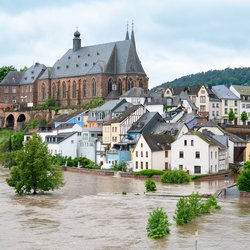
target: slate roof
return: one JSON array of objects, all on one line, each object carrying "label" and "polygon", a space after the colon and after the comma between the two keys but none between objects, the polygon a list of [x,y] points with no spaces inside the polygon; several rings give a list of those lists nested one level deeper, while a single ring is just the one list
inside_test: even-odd
[{"label": "slate roof", "polygon": [[220,99],[233,99],[238,100],[239,98],[231,91],[226,86],[222,85],[218,85],[216,86],[212,86],[212,90],[216,96]]},{"label": "slate roof", "polygon": [[61,124],[55,128],[58,129],[66,129],[71,128],[76,125],[73,123],[62,123],[64,124]]},{"label": "slate roof", "polygon": [[[141,75],[146,75],[136,52],[135,46],[131,40],[125,40],[121,41],[82,47],[74,52],[73,49],[69,49],[53,66],[53,70],[51,70],[50,75],[51,78],[58,78],[79,76],[95,74],[103,73],[116,74],[120,74],[135,73]],[[40,79],[46,79],[44,75]],[[49,75],[46,71],[47,77]]]},{"label": "slate roof", "polygon": [[111,100],[103,104],[103,105],[92,110],[93,111],[97,112],[102,111],[106,111],[110,110],[111,111],[115,109],[117,105],[118,106],[119,104],[119,106],[127,101],[123,99],[124,100]]},{"label": "slate roof", "polygon": [[250,86],[236,85],[232,85],[233,88],[241,95],[250,96]]},{"label": "slate roof", "polygon": [[147,95],[145,93],[143,88],[138,87],[134,87],[132,88],[122,95],[121,97],[146,97]]},{"label": "slate roof", "polygon": [[73,113],[69,114],[64,114],[58,117],[59,118],[53,121],[60,122],[66,122],[75,117],[76,116],[81,115],[79,114],[86,112],[84,111],[80,110]]},{"label": "slate roof", "polygon": [[167,150],[171,149],[171,143],[176,139],[170,135],[164,134],[159,135],[157,134],[142,134],[142,135],[147,143],[151,150],[152,151],[158,151]]},{"label": "slate roof", "polygon": [[[50,144],[51,143],[55,144],[59,144],[76,133],[78,132],[69,132],[67,133],[60,133],[56,135],[47,135],[45,138],[46,142]],[[49,137],[52,141],[48,141]]]},{"label": "slate roof", "polygon": [[46,66],[42,64],[36,63],[33,65],[24,72],[14,71],[12,71],[8,72],[8,73],[2,81],[1,84],[9,84],[13,85],[26,84],[33,84],[38,78],[46,69]]}]

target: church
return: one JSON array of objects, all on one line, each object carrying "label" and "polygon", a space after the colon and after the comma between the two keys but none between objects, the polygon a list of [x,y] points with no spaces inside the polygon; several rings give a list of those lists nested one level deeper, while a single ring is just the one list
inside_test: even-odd
[{"label": "church", "polygon": [[53,67],[48,67],[43,74],[39,78],[37,82],[37,91],[38,89],[37,100],[38,104],[43,103],[49,98],[56,98],[58,105],[65,106],[82,104],[95,97],[107,98],[114,98],[120,96],[133,87],[140,87],[147,91],[148,89],[148,78],[142,66],[136,50],[134,30],[132,29],[130,38],[127,30],[125,40],[108,43],[82,47],[81,40],[81,36],[78,30],[74,33],[73,44],[72,48],[67,51],[60,59],[56,61]]}]

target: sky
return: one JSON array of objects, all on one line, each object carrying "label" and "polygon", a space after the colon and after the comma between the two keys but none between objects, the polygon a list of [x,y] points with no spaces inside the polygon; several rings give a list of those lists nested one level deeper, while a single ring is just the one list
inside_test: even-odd
[{"label": "sky", "polygon": [[25,66],[30,67],[35,61],[51,67],[72,46],[73,34],[77,27],[81,34],[82,46],[119,41],[125,39],[126,27],[129,22],[129,32],[131,32],[131,24],[133,19],[137,51],[143,67],[149,79],[149,89],[165,82],[170,81],[182,76],[209,70],[240,67],[250,67],[250,0],[135,0],[20,0],[14,0],[8,1],[0,0],[0,66],[12,65],[19,69]]}]

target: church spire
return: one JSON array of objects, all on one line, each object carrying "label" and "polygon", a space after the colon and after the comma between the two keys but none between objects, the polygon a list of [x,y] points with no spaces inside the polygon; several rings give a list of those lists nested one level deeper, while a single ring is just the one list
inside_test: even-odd
[{"label": "church spire", "polygon": [[132,20],[132,29],[131,36],[131,40],[135,48],[136,48],[135,40],[134,31],[134,20]]},{"label": "church spire", "polygon": [[127,30],[125,40],[129,40],[128,26],[128,21],[127,23]]}]

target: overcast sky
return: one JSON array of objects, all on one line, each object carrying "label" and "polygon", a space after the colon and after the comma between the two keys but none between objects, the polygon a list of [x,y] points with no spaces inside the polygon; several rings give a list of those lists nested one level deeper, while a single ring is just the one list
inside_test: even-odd
[{"label": "overcast sky", "polygon": [[250,67],[250,0],[135,0],[26,0],[12,0],[8,1],[0,0],[0,66],[12,65],[19,69],[25,66],[30,66],[35,62],[39,62],[51,67],[72,45],[73,34],[77,26],[82,38],[82,46],[123,40],[125,36],[127,20],[130,24],[129,29],[131,33],[131,20],[134,19],[134,27],[137,50],[145,71],[149,78],[149,88],[185,75],[213,69],[223,69],[227,67]]}]

